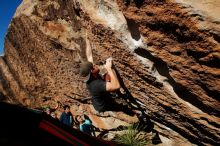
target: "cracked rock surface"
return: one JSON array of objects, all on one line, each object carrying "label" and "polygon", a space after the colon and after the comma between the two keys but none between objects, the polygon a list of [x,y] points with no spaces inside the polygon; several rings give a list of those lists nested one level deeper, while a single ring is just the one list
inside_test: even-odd
[{"label": "cracked rock surface", "polygon": [[0,93],[4,96],[1,100],[12,103],[21,104],[31,108],[40,108],[47,105],[57,109],[58,115],[60,114],[62,105],[67,104],[71,106],[71,111],[74,115],[85,113],[90,117],[96,127],[107,129],[112,129],[122,125],[138,122],[137,115],[129,115],[120,111],[111,113],[110,116],[104,117],[97,116],[91,104],[90,96],[82,79],[79,75],[79,68],[80,60],[86,60],[85,53],[87,36],[92,50],[95,63],[102,62],[112,55],[125,93],[116,93],[116,101],[134,110],[144,110],[151,119],[162,141],[162,145],[220,145],[220,49],[220,21],[217,13],[201,10],[207,6],[211,8],[220,8],[220,2],[209,0],[209,3],[193,1],[194,3],[184,0],[103,0],[24,0],[18,8],[10,24],[5,40],[5,53],[0,58]]}]

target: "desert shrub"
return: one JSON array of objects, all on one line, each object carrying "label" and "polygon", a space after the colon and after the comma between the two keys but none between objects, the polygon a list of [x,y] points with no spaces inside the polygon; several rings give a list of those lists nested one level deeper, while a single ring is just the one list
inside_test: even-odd
[{"label": "desert shrub", "polygon": [[126,130],[121,134],[116,135],[114,139],[113,140],[116,144],[126,146],[145,146],[149,143],[148,142],[146,135],[142,132],[140,130],[138,126],[132,125],[127,127],[129,128]]}]

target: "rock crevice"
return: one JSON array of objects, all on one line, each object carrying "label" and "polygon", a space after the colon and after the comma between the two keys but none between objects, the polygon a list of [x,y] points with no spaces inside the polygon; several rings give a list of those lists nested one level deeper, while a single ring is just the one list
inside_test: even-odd
[{"label": "rock crevice", "polygon": [[95,63],[102,62],[112,55],[124,91],[117,92],[115,101],[135,110],[146,113],[154,124],[154,128],[158,133],[164,145],[176,145],[182,143],[186,145],[220,145],[220,135],[219,125],[220,117],[220,103],[219,99],[220,91],[220,70],[219,66],[220,54],[219,34],[220,30],[220,24],[218,20],[205,14],[201,13],[192,6],[168,0],[125,0],[74,0],[70,1],[64,0],[45,1],[35,0],[24,0],[17,10],[8,30],[5,41],[5,55],[0,57],[0,93],[5,97],[0,99],[8,102],[21,104],[31,108],[39,108],[45,105],[53,106],[54,102],[59,103],[58,113],[63,105],[67,104],[71,106],[71,110],[74,115],[85,113],[90,117],[96,127],[108,129],[113,129],[119,126],[137,122],[137,116],[124,113],[122,111],[112,112],[113,116],[103,117],[97,117],[91,103],[91,98],[82,79],[79,75],[79,67],[80,61],[86,61],[86,48],[90,43]]}]

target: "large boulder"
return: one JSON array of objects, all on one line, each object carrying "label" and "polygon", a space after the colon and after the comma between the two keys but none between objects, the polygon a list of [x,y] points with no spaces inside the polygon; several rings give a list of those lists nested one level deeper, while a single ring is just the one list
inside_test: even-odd
[{"label": "large boulder", "polygon": [[132,110],[145,112],[154,124],[154,128],[159,134],[164,145],[220,145],[220,139],[220,60],[220,20],[215,12],[201,11],[205,4],[219,9],[219,2],[207,3],[184,1],[145,0],[24,0],[18,8],[10,24],[5,40],[5,53],[0,59],[0,84],[1,100],[12,103],[22,104],[30,108],[37,108],[47,105],[60,109],[62,105],[67,104],[71,106],[71,110],[74,115],[84,113],[88,115],[96,127],[110,129],[138,121],[137,116],[120,112],[112,112],[111,116],[103,117],[96,116],[90,100],[90,96],[83,81],[79,74],[79,62],[86,60],[85,51],[87,47],[91,46],[95,63],[102,62],[112,55],[123,89],[122,93],[116,95],[118,102],[128,105]]}]

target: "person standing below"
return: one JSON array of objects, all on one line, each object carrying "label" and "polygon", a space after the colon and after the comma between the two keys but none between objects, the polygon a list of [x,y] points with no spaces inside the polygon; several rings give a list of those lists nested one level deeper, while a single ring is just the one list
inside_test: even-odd
[{"label": "person standing below", "polygon": [[49,115],[51,114],[51,110],[48,106],[45,110],[45,112],[48,116]]},{"label": "person standing below", "polygon": [[88,134],[92,136],[95,136],[95,133],[94,128],[90,120],[84,118],[86,117],[78,115],[77,114],[76,119],[79,124],[79,127],[80,131],[81,131]]},{"label": "person standing below", "polygon": [[60,120],[60,122],[68,126],[73,127],[73,117],[70,111],[70,107],[67,105],[64,106],[64,111],[61,115]]},{"label": "person standing below", "polygon": [[56,113],[55,112],[51,112],[50,116],[57,120],[59,120],[59,118],[58,118]]}]

